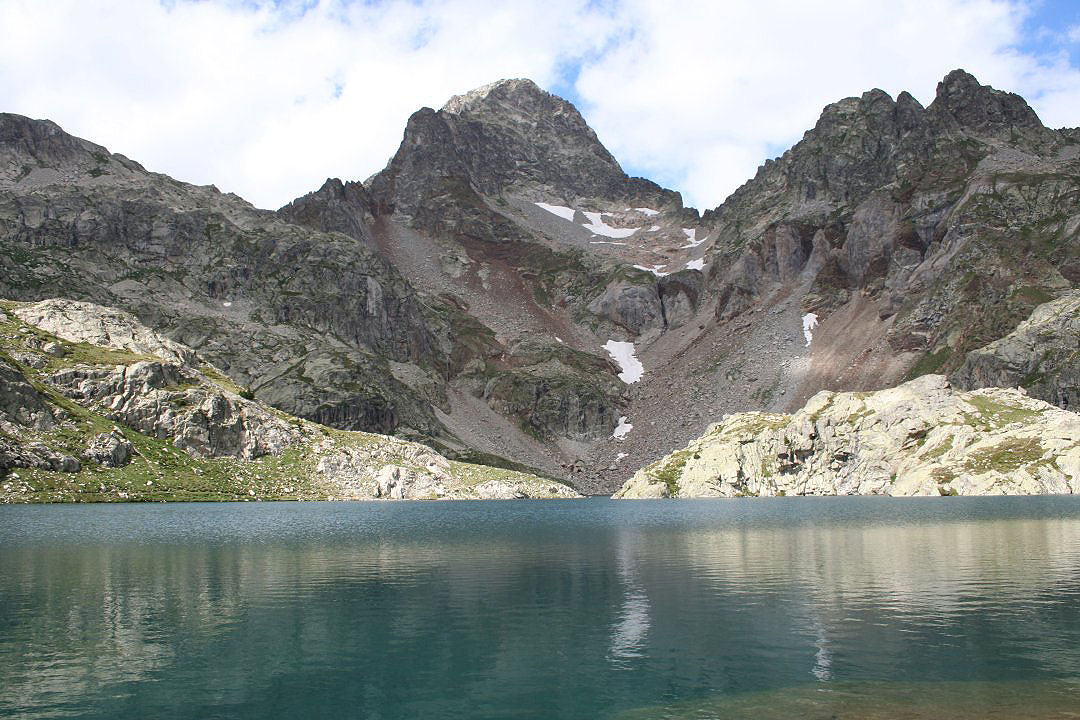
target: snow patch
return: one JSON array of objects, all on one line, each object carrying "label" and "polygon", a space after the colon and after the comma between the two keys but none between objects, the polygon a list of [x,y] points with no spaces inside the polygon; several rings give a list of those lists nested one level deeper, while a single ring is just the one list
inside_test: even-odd
[{"label": "snow patch", "polygon": [[619,423],[613,432],[612,437],[620,439],[627,435],[632,430],[633,426],[632,424],[627,422],[627,416],[621,416],[619,419]]},{"label": "snow patch", "polygon": [[685,245],[682,246],[678,249],[691,249],[699,246],[707,242],[708,236],[700,239],[696,239],[696,229],[686,228],[682,228],[683,233],[687,235],[688,241]]},{"label": "snow patch", "polygon": [[633,265],[634,268],[651,273],[659,277],[668,276],[671,273],[661,271],[666,265],[661,264],[649,267],[640,265]]},{"label": "snow patch", "polygon": [[618,452],[615,458],[615,462],[616,464],[623,459],[629,456],[627,455],[629,454],[622,452]]},{"label": "snow patch", "polygon": [[590,222],[583,227],[595,234],[613,238],[625,238],[635,233],[638,228],[617,228],[610,226],[603,222],[601,212],[583,212]]},{"label": "snow patch", "polygon": [[589,240],[590,244],[604,244],[620,246],[626,246],[628,243],[613,241]]},{"label": "snow patch", "polygon": [[807,313],[802,318],[802,323],[803,331],[806,342],[806,347],[810,347],[812,339],[812,331],[818,324],[818,319],[816,313]]},{"label": "snow patch", "polygon": [[660,211],[654,209],[642,207],[632,208],[636,211],[650,217],[655,216],[660,214]]},{"label": "snow patch", "polygon": [[619,373],[619,378],[629,385],[640,379],[644,372],[643,364],[635,357],[635,349],[632,342],[624,342],[609,340],[603,347],[621,368],[622,372]]},{"label": "snow patch", "polygon": [[223,307],[231,307],[232,303],[231,301],[227,301],[223,302]]},{"label": "snow patch", "polygon": [[686,269],[703,271],[705,263],[705,258],[700,258],[695,260],[688,262],[686,266]]},{"label": "snow patch", "polygon": [[564,344],[564,341],[560,338],[557,336],[555,336],[555,340],[561,344]]},{"label": "snow patch", "polygon": [[543,209],[564,219],[572,222],[575,214],[575,210],[565,206],[555,205],[539,202],[533,203],[542,209]]},{"label": "snow patch", "polygon": [[657,225],[654,225],[648,228],[648,232],[656,232],[660,230],[661,230],[661,226]]}]

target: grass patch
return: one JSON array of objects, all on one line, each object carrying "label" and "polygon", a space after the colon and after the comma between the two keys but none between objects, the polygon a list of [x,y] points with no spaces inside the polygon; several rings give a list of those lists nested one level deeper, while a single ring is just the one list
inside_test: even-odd
[{"label": "grass patch", "polygon": [[954,438],[950,436],[946,440],[927,452],[923,454],[923,458],[930,460],[936,460],[942,457],[953,448],[954,442]]},{"label": "grass patch", "polygon": [[530,473],[487,465],[469,463],[455,460],[451,460],[450,467],[452,475],[466,485],[472,487],[493,480],[509,483],[525,483],[529,485],[541,484],[545,487],[556,485],[565,485],[565,483],[550,479],[540,478]]},{"label": "grass patch", "polygon": [[228,392],[232,393],[249,400],[254,399],[254,395],[249,387],[240,385],[209,364],[204,364],[199,367],[199,371],[208,379],[219,387]]},{"label": "grass patch", "polygon": [[[278,456],[266,456],[249,461],[227,458],[196,459],[175,448],[169,440],[150,437],[126,428],[123,433],[136,449],[132,461],[122,468],[110,468],[87,463],[79,473],[67,473],[31,468],[19,468],[9,473],[4,482],[7,487],[0,496],[4,502],[144,502],[177,501],[313,500],[326,497],[330,490],[312,479],[312,461],[307,448],[298,445],[288,448]],[[52,434],[58,445],[79,441],[78,431],[69,429]]]},{"label": "grass patch", "polygon": [[648,468],[647,472],[666,485],[669,497],[674,498],[678,496],[678,481],[692,453],[687,448],[675,452]]},{"label": "grass patch", "polygon": [[971,453],[965,464],[966,469],[975,474],[993,471],[1008,473],[1013,472],[1023,467],[1037,464],[1042,460],[1046,452],[1038,438],[1010,438],[992,447]]},{"label": "grass patch", "polygon": [[947,346],[944,346],[935,351],[923,354],[910,369],[904,379],[905,382],[928,374],[934,374],[938,372],[943,368],[953,355],[952,349]]},{"label": "grass patch", "polygon": [[965,399],[969,404],[976,408],[977,415],[965,414],[971,424],[987,429],[996,429],[1015,422],[1027,423],[1033,420],[1041,415],[1041,411],[1033,410],[1019,406],[1002,403],[984,395],[972,394]]},{"label": "grass patch", "polygon": [[864,406],[861,410],[851,415],[847,418],[847,423],[854,425],[860,421],[873,415],[877,412],[871,408]]}]

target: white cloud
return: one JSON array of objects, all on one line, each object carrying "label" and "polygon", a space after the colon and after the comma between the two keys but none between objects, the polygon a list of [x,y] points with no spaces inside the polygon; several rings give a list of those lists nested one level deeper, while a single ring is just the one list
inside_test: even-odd
[{"label": "white cloud", "polygon": [[320,185],[327,176],[361,179],[382,167],[396,148],[409,115],[423,105],[439,107],[452,95],[501,77],[530,76],[542,85],[555,85],[559,64],[598,50],[611,28],[604,12],[573,0],[496,4],[479,0],[393,1],[380,4],[324,2],[300,14],[301,3],[288,3],[284,11],[269,4],[174,1],[167,6],[141,0],[0,0],[0,110],[53,119],[69,131],[188,181],[217,184],[262,206],[275,207]]},{"label": "white cloud", "polygon": [[1037,59],[1020,51],[1026,7],[1020,0],[856,1],[821,3],[773,0],[684,0],[676,5],[649,0],[519,0],[510,4],[481,0],[291,1],[282,3],[229,0],[150,2],[146,0],[0,0],[0,110],[53,119],[66,129],[187,181],[216,184],[266,207],[276,207],[320,185],[328,175],[358,180],[381,168],[395,150],[409,114],[423,105],[439,107],[449,96],[503,77],[528,76],[547,88],[566,84],[565,68],[581,66],[576,85],[586,117],[622,164],[684,192],[688,203],[711,208],[756,170],[772,149],[789,145],[813,124],[825,103],[878,86],[894,95],[904,88],[929,103],[937,81],[950,69],[963,66],[985,82],[1026,95],[1048,125],[1080,125],[1080,73],[1062,57]]},{"label": "white cloud", "polygon": [[907,88],[925,104],[933,100],[936,84],[948,70],[962,66],[985,83],[1026,94],[1048,125],[1077,124],[1080,119],[1080,73],[1065,64],[1046,65],[1013,49],[1020,43],[1026,8],[1022,3],[999,0],[941,0],[930,5],[912,0],[880,2],[853,1],[821,3],[775,0],[686,1],[674,12],[649,0],[628,0],[626,4],[638,29],[633,38],[583,70],[577,84],[590,121],[618,159],[683,190],[689,204],[712,208],[760,166],[771,146],[789,146],[814,124],[824,105],[878,86],[894,96]]}]

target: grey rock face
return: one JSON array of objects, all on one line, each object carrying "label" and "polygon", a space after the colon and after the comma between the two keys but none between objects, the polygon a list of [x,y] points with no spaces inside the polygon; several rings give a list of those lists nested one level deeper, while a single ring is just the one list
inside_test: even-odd
[{"label": "grey rock face", "polygon": [[320,189],[294,201],[279,210],[278,214],[290,222],[324,232],[339,232],[354,238],[371,241],[369,228],[374,219],[372,202],[363,184],[355,182],[343,182],[337,179],[328,179]]},{"label": "grey rock face", "polygon": [[684,270],[658,279],[657,287],[663,313],[664,327],[678,327],[691,318],[697,310],[701,302],[705,289],[705,282],[701,272]]},{"label": "grey rock face", "polygon": [[945,123],[954,123],[958,127],[978,135],[996,136],[1011,140],[1013,131],[1024,130],[1044,131],[1043,125],[1036,114],[1021,96],[980,85],[975,77],[963,70],[958,69],[949,73],[937,86],[935,102],[932,107],[932,112]]},{"label": "grey rock face", "polygon": [[[1020,97],[981,85],[965,71],[953,71],[939,84],[935,101],[926,109],[904,92],[895,101],[879,90],[827,106],[815,128],[779,159],[766,162],[757,175],[702,220],[717,239],[710,252],[709,294],[716,296],[716,320],[726,324],[777,292],[796,292],[805,310],[824,320],[832,313],[857,303],[873,303],[892,352],[924,355],[913,371],[955,371],[969,352],[1008,333],[1035,308],[1034,298],[1056,295],[1080,282],[1080,249],[1074,229],[1078,216],[1075,189],[1070,180],[1080,169],[1076,141],[1069,132],[1048,130]],[[883,385],[900,380],[900,376],[881,377]]]},{"label": "grey rock face", "polygon": [[121,435],[117,433],[101,433],[94,437],[82,455],[84,460],[92,462],[108,467],[122,467],[130,463],[135,447]]},{"label": "grey rock face", "polygon": [[608,321],[636,336],[654,328],[662,328],[664,324],[664,308],[654,284],[642,285],[621,281],[608,285],[602,294],[590,303],[588,308],[591,313]]},{"label": "grey rock face", "polygon": [[[426,289],[433,312],[447,321],[451,361],[446,370],[452,385],[478,395],[531,437],[588,441],[610,434],[620,403],[621,388],[597,348],[612,334],[637,334],[665,326],[665,309],[654,278],[644,273],[634,283],[599,283],[618,263],[601,261],[580,250],[590,239],[583,212],[572,213],[578,222],[570,225],[537,208],[533,202],[565,202],[605,211],[609,222],[649,227],[652,217],[630,209],[645,206],[650,212],[682,210],[679,196],[644,180],[628,178],[573,106],[525,80],[506,80],[451,99],[441,110],[421,109],[410,118],[401,145],[385,169],[363,185],[333,181],[282,209],[280,215],[314,228],[338,230],[382,248],[417,286]],[[551,364],[519,346],[540,331],[552,343],[561,334],[579,350],[592,349],[591,359],[580,353]],[[698,298],[691,283],[672,285],[667,300],[673,316],[683,320]],[[599,328],[571,330],[572,319],[588,314]],[[439,254],[438,263],[417,263],[416,256]],[[500,378],[483,375],[498,370]]]},{"label": "grey rock face", "polygon": [[29,383],[24,375],[17,369],[0,359],[0,420],[40,430],[49,430],[55,426],[56,421],[49,406],[39,392]]},{"label": "grey rock face", "polygon": [[432,190],[427,185],[436,177],[453,178],[466,193],[468,187],[483,195],[497,196],[511,190],[543,192],[545,198],[552,188],[574,197],[645,196],[675,198],[674,194],[644,180],[630,181],[573,105],[538,88],[531,80],[503,80],[451,99],[441,110],[420,109],[409,121],[401,148],[384,171],[369,182],[375,201],[411,215],[418,209],[418,201]]},{"label": "grey rock face", "polygon": [[[139,165],[96,145],[65,135],[55,124],[0,114],[0,222],[4,228],[0,241],[0,296],[29,300],[61,296],[121,308],[161,335],[195,348],[204,358],[248,386],[274,388],[283,369],[318,351],[439,366],[441,350],[427,325],[425,311],[409,284],[384,260],[358,240],[336,233],[326,234],[299,227],[213,188],[189,186],[146,171]],[[428,405],[394,379],[384,364],[370,363],[371,371],[348,379],[347,384],[391,399],[398,417],[411,417],[413,425],[434,431],[436,423]],[[329,390],[329,401],[340,402],[341,387]],[[310,383],[305,390],[318,399],[323,389]],[[349,416],[363,419],[364,410],[357,408]],[[108,333],[119,328],[96,328]]]},{"label": "grey rock face", "polygon": [[114,368],[77,367],[60,371],[50,377],[49,382],[70,398],[99,410],[107,417],[153,437],[172,438],[175,445],[196,457],[231,457],[251,459],[268,454],[278,454],[286,447],[299,441],[301,434],[288,423],[267,412],[258,405],[216,388],[198,385],[198,375],[173,363],[147,361]]},{"label": "grey rock face", "polygon": [[585,442],[608,436],[616,425],[622,404],[622,383],[615,377],[607,360],[562,346],[549,347],[537,342],[524,341],[510,349],[511,357],[521,358],[519,367],[485,368],[478,379],[482,381],[475,389],[491,408],[511,418],[516,418],[521,428],[530,436],[546,440],[561,438]]},{"label": "grey rock face", "polygon": [[23,445],[8,438],[0,438],[0,470],[7,470],[15,468],[37,468],[60,472],[78,473],[82,466],[78,460],[68,455],[56,452],[39,443]]},{"label": "grey rock face", "polygon": [[1080,410],[1080,290],[1072,290],[1053,301],[1042,304],[1010,334],[980,349],[968,353],[962,366],[949,378],[956,386],[966,389],[1024,386],[1032,396],[1074,411]]}]

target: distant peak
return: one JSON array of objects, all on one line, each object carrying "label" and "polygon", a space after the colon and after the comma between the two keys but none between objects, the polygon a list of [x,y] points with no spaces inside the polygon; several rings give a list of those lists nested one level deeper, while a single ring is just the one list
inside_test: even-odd
[{"label": "distant peak", "polygon": [[984,88],[973,75],[962,69],[955,69],[947,74],[937,86],[936,93],[937,97],[954,97],[979,91]]},{"label": "distant peak", "polygon": [[453,96],[442,108],[443,112],[458,114],[472,110],[492,99],[521,103],[546,99],[552,96],[531,80],[526,78],[515,78],[495,81],[460,95]]},{"label": "distant peak", "polygon": [[1024,99],[1018,95],[997,90],[988,85],[982,85],[973,75],[962,69],[956,69],[947,74],[937,86],[935,99],[931,106],[937,112],[950,116],[963,127],[982,133],[995,133],[1012,127],[1042,129],[1042,123]]}]

